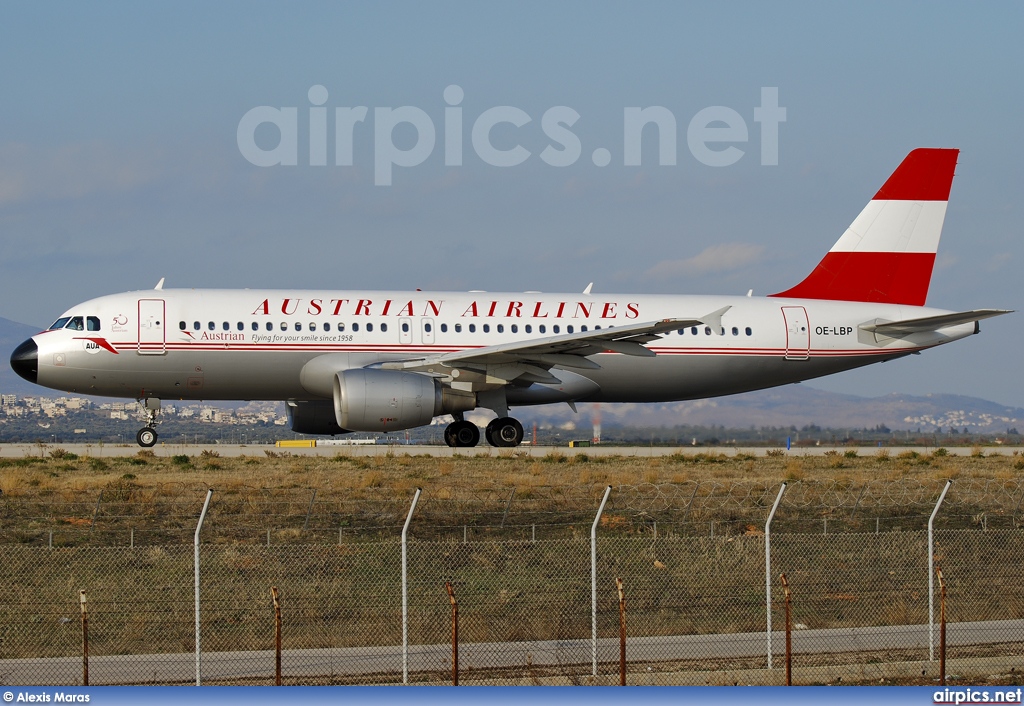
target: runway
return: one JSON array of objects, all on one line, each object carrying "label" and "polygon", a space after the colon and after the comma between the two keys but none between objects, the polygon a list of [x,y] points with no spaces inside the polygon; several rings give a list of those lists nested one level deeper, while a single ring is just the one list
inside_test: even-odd
[{"label": "runway", "polygon": [[[313,447],[280,447],[258,444],[201,444],[159,443],[151,449],[157,456],[167,457],[182,454],[193,456],[209,450],[226,457],[251,456],[263,457],[268,452],[301,456],[346,456],[425,455],[437,457],[468,456],[513,456],[540,458],[550,454],[635,457],[655,457],[679,454],[724,454],[728,456],[744,455],[763,457],[770,452],[784,452],[788,457],[821,456],[831,452],[845,453],[852,449],[861,457],[873,456],[883,451],[892,456],[908,451],[930,454],[936,447],[907,446],[857,447],[823,445],[794,447],[789,450],[781,447],[689,446],[622,446],[600,445],[572,448],[565,446],[533,446],[525,444],[515,448],[497,448],[486,445],[468,448],[454,448],[436,445],[377,444],[369,445],[330,444]],[[20,458],[28,456],[45,456],[53,449],[60,448],[80,456],[103,457],[134,456],[142,449],[134,444],[59,444],[40,445],[36,444],[0,444],[0,458]],[[986,456],[996,454],[1008,456],[1024,454],[1024,447],[995,446],[982,448]],[[949,455],[968,456],[973,455],[974,447],[944,447]]]}]

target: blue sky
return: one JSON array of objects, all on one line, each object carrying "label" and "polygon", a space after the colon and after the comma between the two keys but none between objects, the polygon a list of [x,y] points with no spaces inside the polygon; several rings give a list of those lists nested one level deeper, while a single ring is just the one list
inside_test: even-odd
[{"label": "blue sky", "polygon": [[[303,3],[3,4],[0,19],[0,317],[42,326],[77,301],[112,292],[151,287],[163,276],[171,287],[415,288],[578,291],[594,280],[595,291],[762,294],[786,289],[808,273],[909,150],[922,145],[962,149],[928,304],[948,308],[1021,308],[1024,149],[1017,135],[1024,108],[1020,87],[1022,7],[1018,4],[822,3]],[[858,394],[953,392],[1024,406],[1024,376],[1018,375],[1017,352],[1024,344],[1019,314],[982,323],[983,335],[926,354],[813,382],[817,387]],[[421,164],[394,168],[391,186],[375,185],[375,108],[418,107],[436,126],[437,143]],[[297,166],[256,167],[243,156],[236,137],[240,120],[257,106],[295,107],[298,115]],[[741,159],[729,167],[706,166],[687,147],[687,125],[709,106],[727,106],[749,128]],[[645,131],[641,166],[624,166],[623,109],[662,105],[677,120],[676,164],[659,166],[657,142]],[[491,143],[504,150],[520,144],[531,156],[516,167],[491,167],[474,152],[470,132],[476,118],[495,106],[514,106],[530,117],[529,124],[495,126]],[[541,117],[556,105],[574,109],[581,156],[568,167],[549,166],[539,156],[550,141]],[[763,87],[776,87],[787,120],[779,126],[778,166],[762,165],[755,112]],[[309,166],[309,89],[324,86],[330,124],[327,166]],[[353,167],[334,164],[333,108],[367,106],[369,115],[353,132]],[[463,165],[445,165],[445,87],[462,88]],[[418,133],[404,124],[390,135],[398,149],[412,148]],[[277,133],[263,125],[254,138],[268,150]],[[611,164],[596,167],[591,154],[606,147]]]}]

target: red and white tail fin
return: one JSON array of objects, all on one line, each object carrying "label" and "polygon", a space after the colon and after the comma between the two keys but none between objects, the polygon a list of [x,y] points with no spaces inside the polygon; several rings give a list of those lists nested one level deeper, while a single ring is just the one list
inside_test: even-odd
[{"label": "red and white tail fin", "polygon": [[788,290],[769,296],[782,297],[905,304],[923,306],[926,299],[959,150],[922,148],[910,153],[812,272],[802,282]]}]

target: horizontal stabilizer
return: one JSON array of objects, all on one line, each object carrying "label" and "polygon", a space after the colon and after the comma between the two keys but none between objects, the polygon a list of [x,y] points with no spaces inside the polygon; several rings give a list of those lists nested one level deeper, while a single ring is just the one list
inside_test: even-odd
[{"label": "horizontal stabilizer", "polygon": [[860,326],[862,330],[882,335],[895,336],[924,332],[931,332],[944,328],[982,320],[1012,312],[1012,310],[983,309],[899,321],[864,324]]}]

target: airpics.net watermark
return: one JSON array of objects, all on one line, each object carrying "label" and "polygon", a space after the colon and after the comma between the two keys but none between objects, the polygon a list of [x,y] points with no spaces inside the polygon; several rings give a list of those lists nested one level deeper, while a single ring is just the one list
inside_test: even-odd
[{"label": "airpics.net watermark", "polygon": [[[374,181],[375,185],[392,185],[394,167],[411,168],[423,164],[437,148],[438,131],[431,116],[418,106],[374,107],[372,116]],[[246,160],[259,167],[300,165],[299,107],[258,106],[246,112],[239,122],[236,137],[239,150]],[[709,167],[725,167],[737,163],[746,153],[738,146],[749,143],[749,125],[741,113],[727,106],[708,106],[691,117],[686,128],[686,145],[693,158]],[[642,166],[643,136],[656,137],[659,166],[677,165],[677,118],[664,106],[624,107],[623,112],[622,166]],[[534,120],[527,112],[512,105],[490,107],[471,121],[469,142],[478,160],[493,167],[513,167],[525,163],[533,154],[516,141],[512,147],[496,147],[492,141],[492,130],[505,123],[519,130]],[[537,156],[551,167],[566,167],[577,163],[584,152],[581,140],[571,129],[582,116],[570,106],[553,106],[544,112],[539,123],[544,136],[550,141]],[[778,87],[761,87],[760,105],[753,107],[753,121],[759,125],[760,165],[777,166],[779,151],[779,125],[786,121],[786,109],[778,104]],[[450,85],[442,91],[445,102],[442,135],[445,166],[455,167],[464,165],[465,122],[469,122],[460,107],[466,93],[457,85]],[[308,90],[308,150],[308,166],[328,166],[328,89],[316,84]],[[334,166],[353,166],[356,130],[369,130],[367,106],[334,107]],[[257,143],[257,131],[264,125],[274,126],[278,134],[277,145],[268,149]],[[612,150],[599,146],[589,153],[593,164],[602,168],[612,163]],[[395,130],[415,131],[416,139],[407,149],[395,144]]]}]

